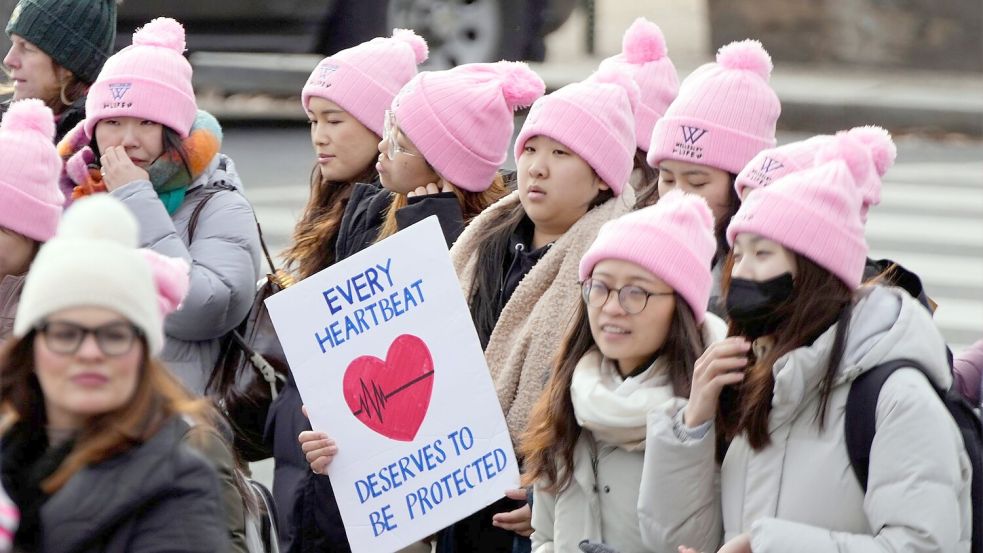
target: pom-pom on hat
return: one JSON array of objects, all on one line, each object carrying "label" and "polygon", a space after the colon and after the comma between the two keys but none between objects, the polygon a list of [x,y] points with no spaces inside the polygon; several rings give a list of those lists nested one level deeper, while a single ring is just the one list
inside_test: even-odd
[{"label": "pom-pom on hat", "polygon": [[[815,166],[817,154],[832,142],[834,137],[830,135],[819,135],[808,139],[765,150],[756,155],[740,173],[735,181],[735,187],[739,195],[743,195],[746,191],[766,186],[790,173]],[[817,162],[821,163],[835,157],[857,157],[859,150],[866,150],[870,158],[870,165],[865,165],[863,171],[856,173],[857,182],[863,196],[862,216],[865,221],[868,209],[879,203],[882,178],[893,164],[897,154],[895,145],[890,135],[885,129],[875,126],[854,127],[845,133],[851,138],[845,144],[846,151],[840,153],[828,152]]]},{"label": "pom-pom on hat", "polygon": [[0,226],[37,241],[44,242],[53,236],[58,224],[65,198],[59,187],[59,179],[62,163],[53,143],[55,128],[53,112],[39,99],[26,99],[12,103],[0,124]]},{"label": "pom-pom on hat", "polygon": [[315,67],[302,91],[302,102],[305,110],[309,109],[310,98],[315,96],[327,99],[337,104],[381,138],[383,132],[385,111],[389,109],[395,96],[404,85],[417,74],[417,65],[427,60],[428,48],[426,41],[411,30],[394,29],[391,37],[378,37],[325,58]]},{"label": "pom-pom on hat", "polygon": [[858,157],[852,160],[832,159],[815,167],[792,173],[749,195],[733,218],[727,230],[728,241],[732,246],[738,233],[751,233],[772,240],[820,265],[842,280],[852,290],[860,285],[868,251],[864,235],[864,227],[860,216],[862,197],[853,173],[862,171],[863,162]]},{"label": "pom-pom on hat", "polygon": [[112,117],[135,117],[159,123],[175,131],[183,138],[187,138],[197,113],[197,106],[192,83],[192,67],[182,53],[186,50],[184,27],[174,19],[161,17],[153,20],[134,33],[132,44],[109,58],[87,95],[85,133],[92,138],[97,122]]},{"label": "pom-pom on hat", "polygon": [[676,97],[679,87],[679,79],[676,69],[668,55],[665,39],[661,30],[655,23],[641,17],[636,19],[624,34],[621,53],[602,61],[600,68],[614,67],[630,74],[640,89],[640,101],[635,111],[635,132],[636,148],[645,151],[649,149],[653,129],[656,123]]},{"label": "pom-pom on hat", "polygon": [[138,227],[136,219],[120,201],[108,195],[101,194],[80,199],[67,210],[55,237],[42,246],[25,281],[14,325],[14,336],[23,337],[50,315],[61,310],[78,307],[99,307],[115,311],[131,322],[144,333],[151,354],[159,353],[163,345],[163,318],[179,305],[188,289],[188,264],[181,259],[162,259],[161,255],[137,249]]},{"label": "pom-pom on hat", "polygon": [[614,67],[607,67],[601,69],[586,80],[568,85],[540,99],[533,105],[515,142],[514,152],[516,160],[520,157],[528,140],[536,136],[546,136],[563,144],[587,162],[602,180],[609,186],[615,195],[620,195],[630,176],[636,149],[634,128],[635,124],[634,111],[640,101],[640,90],[629,74]]},{"label": "pom-pom on hat", "polygon": [[689,305],[697,322],[702,322],[708,306],[712,284],[711,265],[716,249],[713,214],[702,197],[674,190],[661,198],[656,204],[624,215],[605,224],[600,230],[596,239],[584,255],[579,266],[579,275],[581,282],[590,277],[596,264],[605,259],[617,259],[632,262],[650,271],[674,289]]},{"label": "pom-pom on hat", "polygon": [[772,67],[771,58],[758,41],[746,40],[725,45],[717,52],[716,63],[706,64],[695,71],[682,83],[678,96],[656,124],[647,157],[650,166],[657,167],[663,161],[669,159],[693,163],[715,168],[736,174],[761,150],[775,146],[776,123],[780,113],[779,99],[769,84]]},{"label": "pom-pom on hat", "polygon": [[442,177],[464,190],[479,192],[489,188],[497,172],[505,162],[514,127],[514,111],[530,105],[545,93],[545,85],[541,78],[523,62],[502,62],[465,64],[446,71],[421,72],[402,88],[392,103],[397,125],[421,153],[426,160]]}]

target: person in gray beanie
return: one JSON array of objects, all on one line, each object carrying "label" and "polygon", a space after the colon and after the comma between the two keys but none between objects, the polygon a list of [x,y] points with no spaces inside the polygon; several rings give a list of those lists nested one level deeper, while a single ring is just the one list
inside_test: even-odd
[{"label": "person in gray beanie", "polygon": [[[94,82],[105,62],[112,53],[116,36],[117,0],[20,0],[10,15],[5,31],[13,44],[3,59],[4,68],[11,81],[12,99],[39,98],[51,108],[57,117],[56,143],[80,121],[85,118],[84,107],[86,94],[90,84]],[[8,104],[0,104],[0,116],[6,111]]]}]

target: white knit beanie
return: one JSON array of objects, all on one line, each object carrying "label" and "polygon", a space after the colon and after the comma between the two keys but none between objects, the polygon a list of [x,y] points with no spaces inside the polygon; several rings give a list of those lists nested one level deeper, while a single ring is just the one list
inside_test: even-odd
[{"label": "white knit beanie", "polygon": [[122,203],[108,195],[92,195],[76,202],[66,212],[58,227],[55,237],[42,246],[27,275],[14,323],[14,336],[23,337],[50,315],[62,310],[78,307],[100,307],[115,311],[130,321],[144,333],[151,354],[159,353],[163,345],[163,317],[178,307],[188,288],[188,265],[182,260],[163,257],[148,250],[138,250],[138,227],[136,219]]}]

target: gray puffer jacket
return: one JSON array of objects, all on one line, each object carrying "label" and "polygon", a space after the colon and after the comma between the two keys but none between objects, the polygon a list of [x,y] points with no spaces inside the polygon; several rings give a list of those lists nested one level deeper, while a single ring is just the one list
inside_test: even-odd
[{"label": "gray puffer jacket", "polygon": [[[112,195],[124,202],[135,215],[140,225],[140,245],[166,255],[184,259],[191,265],[190,290],[181,308],[165,320],[166,343],[160,357],[192,392],[201,394],[219,353],[218,339],[241,322],[251,307],[260,270],[260,243],[253,209],[243,194],[241,181],[231,160],[223,154],[218,154],[201,176],[189,186],[184,202],[172,216],[168,214],[149,181],[134,181],[113,191]],[[192,241],[188,237],[189,223],[196,206],[212,194],[199,216]]]},{"label": "gray puffer jacket", "polygon": [[[817,553],[956,553],[969,551],[972,526],[970,500],[971,469],[959,431],[931,384],[946,390],[952,383],[943,339],[927,311],[911,296],[897,288],[871,287],[858,290],[843,359],[831,391],[823,431],[815,421],[819,400],[819,389],[835,334],[835,325],[813,343],[782,356],[773,368],[775,379],[769,426],[771,444],[756,452],[741,435],[730,444],[717,478],[714,428],[701,437],[683,427],[681,401],[669,411],[650,414],[647,447],[663,454],[646,458],[642,482],[659,482],[658,488],[640,490],[640,527],[650,549],[667,552],[682,544],[713,552],[722,526],[725,540],[749,532],[754,553],[790,552]],[[863,491],[850,465],[844,438],[844,415],[847,396],[854,378],[874,367],[894,359],[910,359],[919,363],[928,375],[914,368],[899,369],[885,382],[876,405],[876,432],[871,450],[867,492]]]}]

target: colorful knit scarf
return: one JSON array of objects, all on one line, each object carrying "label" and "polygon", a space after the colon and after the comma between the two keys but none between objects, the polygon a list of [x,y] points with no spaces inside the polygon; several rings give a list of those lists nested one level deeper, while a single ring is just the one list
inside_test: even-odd
[{"label": "colorful knit scarf", "polygon": [[[215,156],[219,153],[223,135],[218,121],[209,113],[199,110],[189,135],[180,144],[191,173],[183,165],[180,152],[170,149],[165,152],[148,167],[150,181],[169,214],[173,215],[183,202],[188,186],[204,173]],[[95,193],[107,191],[101,175],[97,159],[90,146],[91,138],[84,131],[84,122],[80,122],[59,144],[58,151],[65,163],[65,171],[62,177],[62,188],[70,190],[72,200]]]}]

